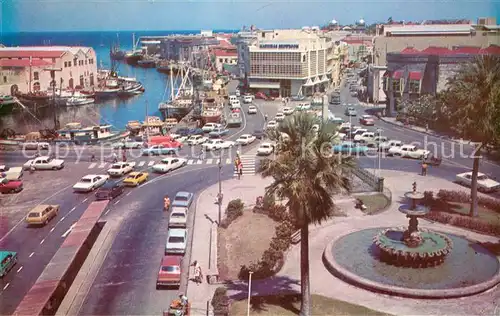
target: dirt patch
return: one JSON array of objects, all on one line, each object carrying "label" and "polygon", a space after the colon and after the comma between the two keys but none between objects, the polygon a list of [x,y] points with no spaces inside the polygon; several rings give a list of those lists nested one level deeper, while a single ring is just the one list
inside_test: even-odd
[{"label": "dirt patch", "polygon": [[234,280],[238,279],[238,274],[242,265],[248,265],[253,262],[257,262],[261,257],[265,250],[269,248],[270,242],[275,233],[276,223],[267,216],[262,214],[255,213],[250,210],[244,210],[243,215],[230,224],[227,229],[218,228],[218,259],[219,277],[223,280]]}]

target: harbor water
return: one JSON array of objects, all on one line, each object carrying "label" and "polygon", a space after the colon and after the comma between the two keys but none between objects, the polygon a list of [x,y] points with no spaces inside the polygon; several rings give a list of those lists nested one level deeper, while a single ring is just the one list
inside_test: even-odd
[{"label": "harbor water", "polygon": [[[146,115],[161,116],[158,107],[159,103],[169,99],[170,93],[170,81],[168,75],[159,72],[154,68],[144,68],[128,65],[117,61],[119,76],[133,77],[142,83],[145,88],[145,93],[125,99],[113,99],[82,106],[64,107],[58,107],[57,113],[61,126],[69,122],[80,122],[84,125],[110,124],[119,130],[123,130],[128,121],[133,120],[143,121]],[[111,64],[109,56],[110,47],[119,39],[121,50],[132,50],[132,32],[44,32],[42,33],[3,33],[0,37],[0,43],[9,46],[47,45],[76,46],[88,46],[93,48],[97,55],[98,67],[110,68]],[[19,110],[0,116],[0,131],[5,128],[10,128],[19,133],[25,133],[46,128],[53,128],[54,116],[51,107],[34,108],[29,111]],[[153,36],[175,34],[196,34],[200,31],[160,31],[142,32],[135,32],[136,38],[147,35]]]}]

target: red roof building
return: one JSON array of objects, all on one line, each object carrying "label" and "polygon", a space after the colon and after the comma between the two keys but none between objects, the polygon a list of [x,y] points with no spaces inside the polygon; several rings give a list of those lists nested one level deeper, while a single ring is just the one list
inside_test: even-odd
[{"label": "red roof building", "polygon": [[5,48],[5,49],[0,50],[0,58],[36,58],[40,59],[41,58],[59,58],[66,52],[62,51],[50,51],[28,50],[18,50]]},{"label": "red roof building", "polygon": [[215,50],[214,51],[214,55],[217,57],[237,57],[238,55],[236,50],[232,51],[228,50],[217,49]]},{"label": "red roof building", "polygon": [[53,62],[44,60],[42,59],[32,59],[31,61],[28,59],[0,59],[0,67],[13,67],[18,68],[33,67],[46,66],[53,65]]}]

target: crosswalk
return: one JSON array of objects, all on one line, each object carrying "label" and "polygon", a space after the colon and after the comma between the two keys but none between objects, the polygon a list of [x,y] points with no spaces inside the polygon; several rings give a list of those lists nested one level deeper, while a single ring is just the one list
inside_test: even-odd
[{"label": "crosswalk", "polygon": [[[187,165],[214,165],[219,163],[219,159],[210,158],[206,159],[187,159]],[[151,167],[155,164],[160,162],[159,161],[151,160],[142,160],[140,161],[136,161],[136,168],[144,168]],[[88,169],[103,169],[110,168],[113,163],[103,162],[99,163],[93,162],[88,167]],[[233,160],[230,158],[223,158],[221,163],[226,165],[233,164]],[[255,172],[255,157],[252,157],[254,162],[253,165],[254,174]],[[243,155],[242,157],[242,161],[244,165],[245,170],[245,162],[243,162]]]},{"label": "crosswalk", "polygon": [[[242,174],[245,175],[255,175],[256,171],[256,156],[252,155],[241,155],[240,158],[243,166],[242,170]],[[238,177],[238,172],[236,168],[234,168],[234,177]]]}]

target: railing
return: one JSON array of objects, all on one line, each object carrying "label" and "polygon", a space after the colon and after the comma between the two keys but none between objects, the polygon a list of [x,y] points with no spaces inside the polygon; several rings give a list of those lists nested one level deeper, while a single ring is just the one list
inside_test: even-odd
[{"label": "railing", "polygon": [[357,165],[352,169],[353,174],[373,188],[373,190],[379,192],[383,193],[384,189],[384,178],[382,177],[378,177],[365,169]]}]

